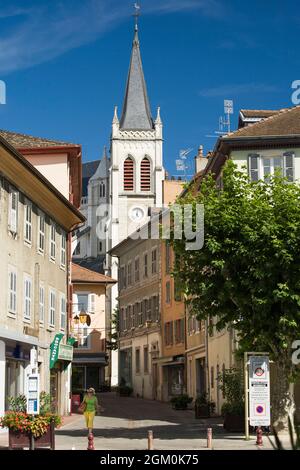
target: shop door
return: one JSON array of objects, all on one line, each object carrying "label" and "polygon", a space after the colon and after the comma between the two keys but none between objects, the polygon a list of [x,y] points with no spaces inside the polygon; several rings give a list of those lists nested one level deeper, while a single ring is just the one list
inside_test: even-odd
[{"label": "shop door", "polygon": [[58,413],[59,393],[59,372],[56,370],[51,370],[50,375],[50,390],[51,404],[51,408],[53,413]]},{"label": "shop door", "polygon": [[86,374],[86,387],[88,388],[92,387],[97,391],[99,391],[99,386],[100,372],[99,367],[87,367]]}]

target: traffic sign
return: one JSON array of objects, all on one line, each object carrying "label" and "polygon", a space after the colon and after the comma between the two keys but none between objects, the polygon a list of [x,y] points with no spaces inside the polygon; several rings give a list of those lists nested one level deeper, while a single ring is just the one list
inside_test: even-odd
[{"label": "traffic sign", "polygon": [[269,360],[268,356],[250,356],[249,361],[249,408],[250,426],[270,426],[270,383]]}]

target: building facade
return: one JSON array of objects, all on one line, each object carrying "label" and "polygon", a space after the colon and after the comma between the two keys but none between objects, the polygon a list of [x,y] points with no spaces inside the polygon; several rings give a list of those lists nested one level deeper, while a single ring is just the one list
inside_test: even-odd
[{"label": "building facade", "polygon": [[72,394],[84,393],[87,388],[93,387],[97,393],[105,389],[109,388],[110,382],[107,343],[110,331],[110,320],[107,316],[106,303],[107,290],[113,285],[115,281],[107,276],[100,274],[72,263],[73,304],[72,334],[76,340],[74,351],[74,356],[72,366]]},{"label": "building facade", "polygon": [[84,222],[84,218],[74,206],[39,172],[16,150],[0,136],[0,174],[1,178],[0,193],[0,238],[2,249],[0,255],[1,272],[0,321],[0,381],[1,385],[0,402],[0,415],[6,410],[8,396],[16,397],[24,392],[28,373],[30,369],[30,353],[35,348],[41,383],[41,390],[51,393],[54,408],[61,414],[67,413],[70,407],[69,396],[65,391],[70,391],[70,361],[64,361],[62,354],[51,371],[49,362],[50,346],[58,333],[63,337],[62,344],[66,344],[68,333],[67,299],[68,295],[68,273],[67,240],[69,233],[80,224]]}]

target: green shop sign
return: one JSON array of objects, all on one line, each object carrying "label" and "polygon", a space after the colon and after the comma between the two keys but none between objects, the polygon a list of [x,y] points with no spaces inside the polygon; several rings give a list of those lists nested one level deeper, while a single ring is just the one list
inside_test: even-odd
[{"label": "green shop sign", "polygon": [[61,360],[65,361],[70,362],[73,360],[73,346],[70,345],[60,344],[59,348],[58,359]]},{"label": "green shop sign", "polygon": [[62,339],[64,335],[61,333],[57,334],[56,334],[54,339],[50,346],[50,369],[52,369],[57,361],[58,360],[59,350],[59,346]]}]

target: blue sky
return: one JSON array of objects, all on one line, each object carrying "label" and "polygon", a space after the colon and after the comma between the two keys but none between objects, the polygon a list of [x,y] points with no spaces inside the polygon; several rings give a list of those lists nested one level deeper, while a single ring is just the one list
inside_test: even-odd
[{"label": "blue sky", "polygon": [[[218,129],[218,118],[223,112],[223,99],[234,99],[234,112],[231,127],[236,128],[239,108],[278,108],[291,106],[291,82],[300,78],[299,30],[300,26],[298,2],[294,0],[278,0],[242,2],[237,0],[142,0],[141,4],[140,37],[143,62],[153,116],[157,106],[161,106],[165,140],[164,155],[165,168],[172,174],[176,174],[175,161],[181,148],[195,148],[202,144],[206,152],[213,147],[215,139],[206,137]],[[0,128],[82,144],[84,161],[93,160],[101,155],[103,146],[109,142],[114,105],[121,111],[130,55],[133,32],[133,1],[123,0],[0,0],[0,79],[7,83],[7,104],[0,106]]]}]

